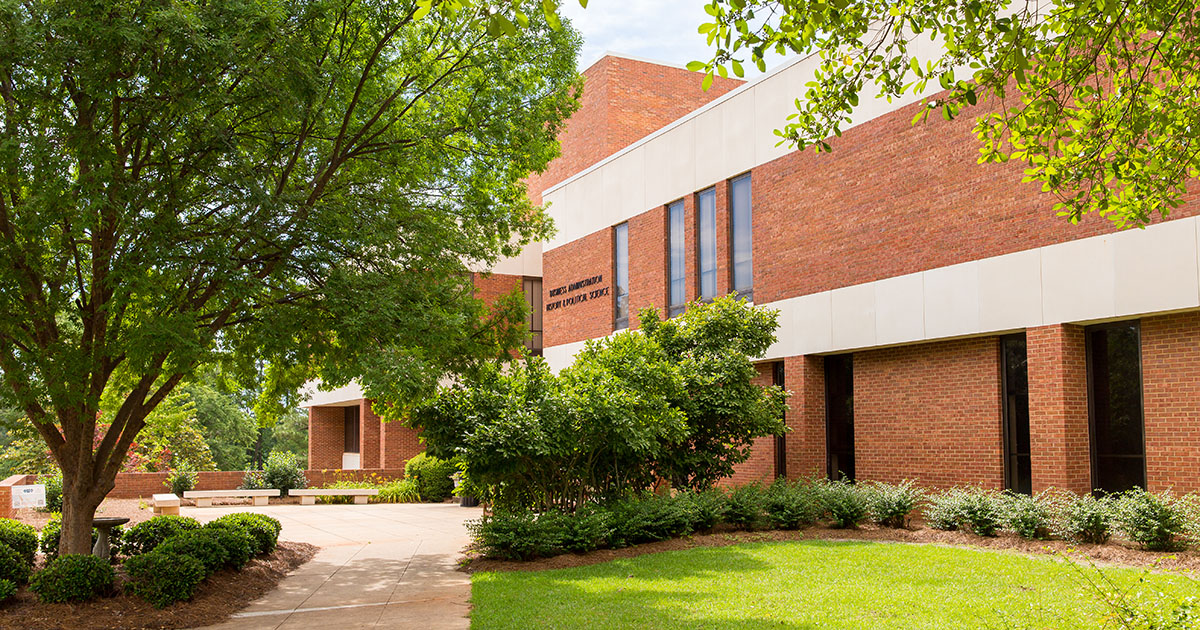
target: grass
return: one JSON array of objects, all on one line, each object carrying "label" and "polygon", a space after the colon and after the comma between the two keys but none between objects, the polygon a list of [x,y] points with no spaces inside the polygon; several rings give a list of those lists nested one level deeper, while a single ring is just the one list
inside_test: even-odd
[{"label": "grass", "polygon": [[[923,545],[808,541],[793,543],[763,543],[660,553],[584,567],[540,572],[480,573],[473,575],[472,628],[488,630],[553,628],[624,629],[630,628],[805,629],[901,628],[938,630],[961,628],[1098,628],[1103,612],[1078,571],[1060,560],[978,550]],[[1104,570],[1117,585],[1133,584],[1144,572],[1124,569]],[[1177,576],[1150,574],[1145,577],[1162,589],[1188,588]]]}]

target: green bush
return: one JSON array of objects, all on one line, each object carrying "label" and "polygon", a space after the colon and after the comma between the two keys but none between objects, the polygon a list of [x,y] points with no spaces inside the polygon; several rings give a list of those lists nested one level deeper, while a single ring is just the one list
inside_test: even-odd
[{"label": "green bush", "polygon": [[[372,489],[377,488],[377,484],[364,480],[338,480],[340,481],[330,482],[322,486],[323,489]],[[323,504],[347,504],[352,503],[354,497],[348,496],[317,496],[316,501]]]},{"label": "green bush", "polygon": [[4,579],[0,579],[0,603],[15,595],[18,586],[10,580]]},{"label": "green bush", "polygon": [[1114,501],[1107,497],[1099,499],[1090,494],[1069,498],[1064,503],[1057,533],[1063,538],[1091,544],[1103,544],[1110,539],[1115,510]]},{"label": "green bush", "polygon": [[62,493],[63,483],[61,471],[52,475],[43,476],[38,479],[39,483],[44,484],[46,489],[46,502],[45,511],[50,512],[61,513],[63,501]]},{"label": "green bush", "polygon": [[130,555],[135,555],[149,553],[169,538],[183,532],[196,530],[201,527],[200,523],[193,518],[174,515],[159,515],[130,527],[124,534],[124,542],[126,550]]},{"label": "green bush", "polygon": [[379,486],[379,493],[374,499],[380,503],[399,503],[420,502],[421,500],[418,483],[412,479],[397,479]]},{"label": "green bush", "polygon": [[405,462],[405,477],[416,481],[418,493],[422,501],[430,502],[440,502],[444,501],[453,495],[454,483],[450,476],[459,471],[455,461],[440,459],[423,452]]},{"label": "green bush", "polygon": [[929,527],[940,530],[951,531],[959,529],[966,521],[970,495],[966,490],[954,488],[930,496],[925,512],[925,520]]},{"label": "green bush", "polygon": [[[39,550],[49,559],[57,558],[61,534],[61,514],[54,513],[39,534]],[[129,548],[125,541],[125,529],[121,526],[115,526],[110,529],[110,553],[114,559],[120,555],[129,555]],[[98,537],[98,531],[93,527],[91,535],[91,542],[94,547]]]},{"label": "green bush", "polygon": [[286,451],[271,451],[263,467],[263,480],[266,488],[279,489],[284,496],[290,489],[303,489],[307,487],[307,480],[304,473],[305,469],[304,463],[300,456]]},{"label": "green bush", "polygon": [[1181,498],[1178,505],[1184,516],[1185,523],[1184,532],[1184,536],[1187,541],[1194,545],[1200,545],[1200,494],[1193,494]]},{"label": "green bush", "polygon": [[1004,515],[1001,501],[994,491],[976,489],[968,491],[965,506],[964,523],[970,527],[973,533],[979,536],[990,537],[995,536],[996,532],[1004,523]]},{"label": "green bush", "polygon": [[662,540],[691,533],[689,515],[686,503],[671,497],[652,494],[644,494],[612,502],[605,507],[610,516],[611,533],[609,542],[612,547],[620,547]]},{"label": "green bush", "polygon": [[[550,513],[558,516],[551,516],[550,525],[557,526],[559,530],[558,537],[559,543],[565,551],[576,553],[585,553],[596,549],[604,545],[612,538],[612,515],[607,511],[595,506],[585,506],[572,514]],[[547,515],[542,515],[539,520],[545,519]],[[558,523],[553,523],[556,518]]]},{"label": "green bush", "polygon": [[50,561],[45,568],[34,575],[30,584],[30,590],[36,593],[41,602],[48,603],[87,601],[106,594],[111,591],[115,576],[110,563],[103,559],[87,554],[68,554]]},{"label": "green bush", "polygon": [[730,492],[726,504],[725,522],[735,527],[746,529],[755,529],[761,526],[765,520],[765,491],[761,484],[752,483],[735,488]]},{"label": "green bush", "polygon": [[822,512],[820,500],[811,484],[799,483],[791,483],[781,477],[767,487],[763,495],[763,508],[767,521],[772,527],[780,529],[797,529],[815,522]]},{"label": "green bush", "polygon": [[184,492],[190,491],[194,489],[198,480],[198,474],[194,471],[183,469],[172,470],[167,476],[166,483],[172,493],[178,496],[182,497]]},{"label": "green bush", "polygon": [[1044,494],[1034,497],[1027,495],[1008,492],[1002,495],[1001,503],[1005,521],[1008,527],[1020,537],[1028,539],[1046,539],[1050,537],[1053,527],[1053,515],[1048,499]]},{"label": "green bush", "polygon": [[256,555],[268,553],[275,549],[282,527],[279,521],[266,515],[251,513],[236,513],[223,516],[213,520],[205,527],[223,527],[239,529],[251,536],[254,540],[253,550]]},{"label": "green bush", "polygon": [[1117,499],[1116,520],[1127,539],[1151,550],[1170,550],[1183,546],[1180,539],[1184,531],[1184,516],[1181,510],[1176,507],[1175,502],[1167,492],[1157,496],[1140,489],[1135,489],[1121,494]]},{"label": "green bush", "polygon": [[912,480],[904,480],[897,484],[889,484],[881,482],[872,482],[865,490],[872,520],[881,526],[898,529],[907,527],[909,515],[920,506],[924,499],[924,493]]},{"label": "green bush", "polygon": [[0,518],[0,544],[6,545],[24,557],[27,564],[32,566],[38,546],[38,531],[33,527],[12,519]]},{"label": "green bush", "polygon": [[200,560],[190,556],[169,554],[156,551],[130,558],[125,562],[124,567],[130,579],[126,588],[132,593],[146,600],[157,608],[162,608],[174,602],[191,598],[197,585],[206,577],[204,567]]},{"label": "green bush", "polygon": [[242,568],[254,557],[258,542],[255,537],[244,528],[224,527],[219,526],[215,527],[206,526],[201,529],[190,533],[195,536],[211,538],[224,549],[227,555],[227,561],[225,566],[238,570]]},{"label": "green bush", "polygon": [[27,562],[21,553],[11,548],[4,544],[0,544],[0,579],[5,579],[13,582],[17,584],[23,584],[29,581],[31,569],[31,564]]},{"label": "green bush", "polygon": [[249,489],[253,490],[260,489],[268,489],[269,485],[267,483],[265,475],[263,471],[252,470],[246,472],[243,477],[242,484],[238,487],[241,489]]},{"label": "green bush", "polygon": [[216,536],[204,533],[204,529],[178,533],[168,538],[155,548],[165,554],[190,556],[200,561],[204,568],[206,577],[225,567],[230,561],[230,554],[222,545]]},{"label": "green bush", "polygon": [[468,529],[475,541],[476,547],[484,556],[501,559],[523,560],[561,553],[563,546],[557,530],[552,530],[533,513],[528,511],[496,513],[468,524]]},{"label": "green bush", "polygon": [[688,528],[693,531],[710,531],[723,520],[727,509],[727,495],[723,489],[717,488],[712,488],[704,491],[686,490],[675,496],[688,518]]},{"label": "green bush", "polygon": [[822,509],[829,514],[835,528],[852,528],[856,526],[870,515],[870,503],[866,492],[856,484],[843,480],[818,484],[819,494]]}]

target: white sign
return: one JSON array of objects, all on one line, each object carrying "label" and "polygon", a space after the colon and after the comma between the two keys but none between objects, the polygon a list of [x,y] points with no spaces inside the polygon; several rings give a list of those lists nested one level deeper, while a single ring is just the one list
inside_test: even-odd
[{"label": "white sign", "polygon": [[29,508],[44,508],[46,504],[45,484],[35,484],[33,485],[17,485],[11,487],[12,505],[12,509]]}]

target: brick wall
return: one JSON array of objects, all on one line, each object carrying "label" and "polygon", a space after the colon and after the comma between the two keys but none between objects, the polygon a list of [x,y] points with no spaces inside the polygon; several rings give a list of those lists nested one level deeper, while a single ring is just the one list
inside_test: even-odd
[{"label": "brick wall", "polygon": [[404,463],[425,450],[423,445],[420,441],[418,431],[398,421],[381,423],[371,407],[367,405],[367,411],[363,418],[369,418],[379,427],[382,434],[380,443],[381,459],[380,467],[387,469],[403,468]]},{"label": "brick wall", "polygon": [[567,123],[559,138],[562,156],[550,163],[544,173],[532,175],[527,181],[530,197],[535,204],[540,204],[543,191],[598,162],[716,98],[743,84],[741,80],[717,78],[708,92],[701,90],[703,75],[674,67],[607,55],[583,72],[584,85],[579,109]]},{"label": "brick wall", "polygon": [[308,459],[309,465],[315,468],[340,468],[342,464],[342,455],[344,451],[344,407],[310,407],[309,412],[309,426]]},{"label": "brick wall", "polygon": [[1003,488],[1000,380],[998,343],[994,336],[858,352],[853,355],[855,456],[856,478],[894,482],[912,478],[923,485],[941,487],[971,483],[994,488]]},{"label": "brick wall", "polygon": [[[606,336],[612,332],[614,319],[612,250],[613,244],[613,230],[602,230],[577,241],[568,247],[555,248],[543,254],[543,294],[545,309],[543,322],[545,346],[551,346],[581,340]],[[602,273],[604,282],[589,289],[608,287],[610,295],[553,309],[553,303],[566,297],[588,294],[588,289],[552,296],[550,292],[557,288]],[[637,311],[631,303],[631,315]],[[654,256],[648,252],[637,256]],[[631,273],[635,263],[631,259]],[[631,232],[631,241],[635,238]]]},{"label": "brick wall", "polygon": [[485,274],[475,273],[472,278],[476,298],[490,305],[494,303],[497,299],[514,291],[522,289],[523,276],[503,274]]},{"label": "brick wall", "polygon": [[826,468],[825,397],[824,359],[819,356],[798,356],[785,358],[785,385],[791,396],[788,401],[787,424],[791,430],[786,437],[787,474],[789,478],[794,480],[802,477],[825,476]]},{"label": "brick wall", "polygon": [[380,458],[382,438],[381,433],[381,420],[374,414],[371,402],[365,399],[359,401],[360,425],[360,467],[368,469],[381,467]]},{"label": "brick wall", "polygon": [[1072,325],[1054,325],[1029,328],[1026,332],[1028,367],[1032,480],[1034,493],[1053,487],[1082,493],[1091,490],[1086,365],[1083,328]]},{"label": "brick wall", "polygon": [[1200,326],[1200,313],[1183,313],[1142,319],[1141,327],[1144,411],[1148,486],[1151,491],[1171,489],[1177,493],[1200,492],[1200,413],[1197,408],[1200,397]]},{"label": "brick wall", "polygon": [[0,518],[14,518],[15,510],[12,509],[12,486],[36,483],[36,476],[32,475],[13,475],[1,481],[0,482]]}]

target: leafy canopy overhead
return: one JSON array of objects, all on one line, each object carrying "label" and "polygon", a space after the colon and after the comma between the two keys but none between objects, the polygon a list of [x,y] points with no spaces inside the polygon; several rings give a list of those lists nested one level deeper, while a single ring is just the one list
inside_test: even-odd
[{"label": "leafy canopy overhead", "polygon": [[705,8],[713,20],[698,27],[716,51],[709,63],[693,62],[692,69],[742,76],[744,61],[765,69],[765,55],[818,53],[817,75],[797,101],[797,111],[778,135],[793,146],[830,150],[829,137],[839,135],[865,94],[890,99],[932,88],[919,119],[938,109],[946,119],[969,113],[976,116],[975,132],[981,143],[980,162],[1024,161],[1027,177],[1057,197],[1056,209],[1073,222],[1094,211],[1120,227],[1142,226],[1181,204],[1188,181],[1200,175],[1200,17],[1197,3],[1188,0],[713,0]]}]

